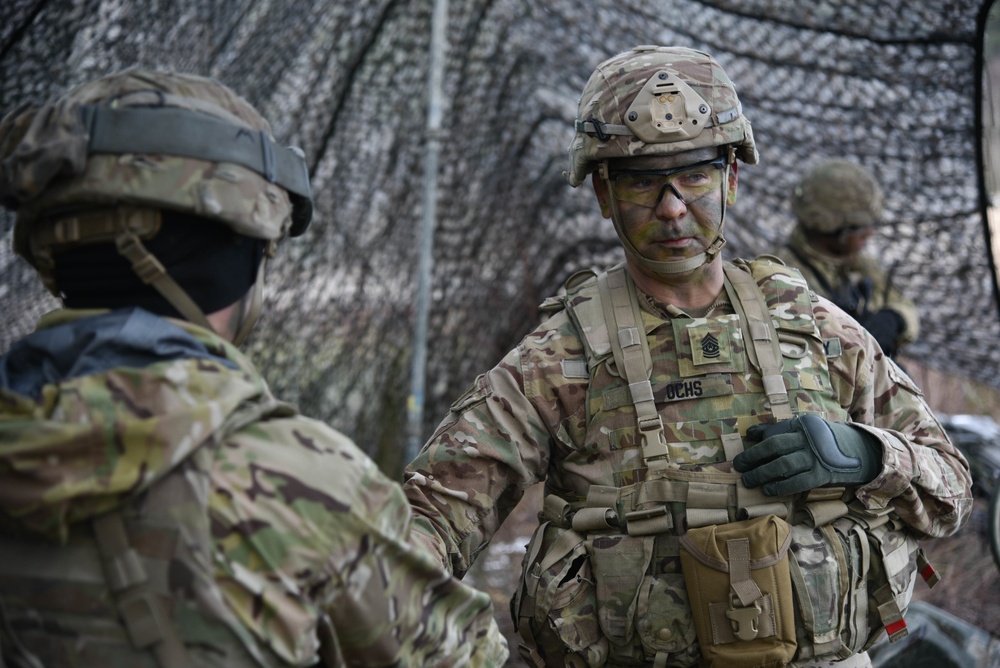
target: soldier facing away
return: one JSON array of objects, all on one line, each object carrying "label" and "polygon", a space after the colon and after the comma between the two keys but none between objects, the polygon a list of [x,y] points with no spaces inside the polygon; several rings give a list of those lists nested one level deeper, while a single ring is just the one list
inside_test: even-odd
[{"label": "soldier facing away", "polygon": [[876,259],[864,252],[864,248],[883,216],[883,197],[881,189],[872,174],[864,167],[848,160],[833,159],[820,162],[807,172],[793,190],[791,204],[797,223],[785,244],[774,253],[787,264],[800,270],[811,288],[832,301],[859,321],[873,336],[887,355],[894,357],[903,346],[916,340],[919,332],[919,314],[915,304],[892,285],[891,276]]},{"label": "soldier facing away", "polygon": [[275,144],[268,123],[244,100],[212,78],[133,69],[85,83],[43,106],[13,111],[0,125],[0,197],[17,212],[13,243],[67,308],[44,315],[34,333],[15,343],[0,363],[0,645],[9,666],[148,666],[153,667],[232,666],[503,665],[508,651],[493,618],[490,599],[450,576],[435,559],[411,547],[412,514],[399,484],[388,479],[348,438],[275,398],[259,372],[236,347],[248,336],[259,310],[264,267],[284,237],[302,235],[310,221],[312,205],[307,167],[302,152]]},{"label": "soldier facing away", "polygon": [[530,485],[545,481],[540,524],[527,546],[520,585],[510,604],[523,657],[536,666],[868,666],[867,648],[886,630],[895,639],[906,633],[904,615],[917,573],[935,581],[916,540],[953,534],[966,519],[972,505],[968,464],[946,436],[916,387],[857,322],[828,300],[813,295],[798,271],[768,260],[726,262],[720,257],[726,209],[736,202],[738,165],[758,162],[753,136],[729,77],[711,55],[686,48],[641,46],[599,64],[583,90],[569,154],[568,181],[581,186],[589,174],[603,217],[610,218],[625,249],[625,262],[609,270],[568,279],[565,292],[542,305],[552,314],[460,398],[405,473],[405,488],[416,514],[414,535],[458,575],[464,574]]}]

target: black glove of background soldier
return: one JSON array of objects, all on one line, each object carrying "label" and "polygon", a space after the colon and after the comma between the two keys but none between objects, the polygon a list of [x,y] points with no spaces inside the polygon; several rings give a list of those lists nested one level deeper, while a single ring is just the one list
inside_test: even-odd
[{"label": "black glove of background soldier", "polygon": [[889,309],[883,309],[873,313],[868,313],[859,318],[859,322],[877,341],[885,354],[890,357],[894,356],[897,350],[897,340],[899,335],[905,327],[905,322],[899,314]]},{"label": "black glove of background soldier", "polygon": [[831,422],[811,413],[776,423],[755,425],[748,429],[746,435],[746,449],[733,459],[734,470],[743,473],[742,482],[750,488],[761,486],[765,495],[780,496],[804,492],[817,487],[846,485],[859,486],[868,483],[878,475],[882,466],[882,446],[876,437],[847,423]]}]

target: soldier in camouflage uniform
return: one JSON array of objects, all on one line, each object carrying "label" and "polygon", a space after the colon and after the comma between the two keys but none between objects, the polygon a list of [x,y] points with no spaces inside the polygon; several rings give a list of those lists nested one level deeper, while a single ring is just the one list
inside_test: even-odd
[{"label": "soldier in camouflage uniform", "polygon": [[414,535],[460,576],[466,572],[529,486],[544,480],[545,494],[539,525],[527,546],[520,584],[510,604],[524,659],[535,666],[870,666],[866,650],[884,631],[895,639],[905,634],[905,612],[917,574],[933,583],[936,577],[915,540],[950,535],[966,520],[971,507],[969,466],[947,437],[912,381],[882,352],[869,334],[833,303],[811,292],[798,272],[772,260],[724,262],[720,256],[726,208],[736,201],[738,159],[753,165],[759,156],[731,80],[710,55],[685,48],[642,46],[609,59],[594,71],[581,97],[567,176],[574,187],[591,175],[598,203],[624,245],[626,261],[607,271],[570,277],[563,293],[542,304],[551,315],[461,397],[406,472],[405,489],[417,515]]},{"label": "soldier in camouflage uniform", "polygon": [[391,481],[349,439],[276,399],[253,364],[236,348],[249,332],[258,310],[264,265],[284,237],[302,235],[312,215],[308,171],[302,152],[275,144],[268,124],[247,102],[216,81],[198,76],[132,69],[85,83],[45,106],[15,110],[0,125],[0,197],[16,214],[14,245],[68,308],[50,313],[0,360],[0,646],[8,666],[205,666],[499,666],[507,659],[507,647],[495,624],[489,598],[450,576],[435,559],[411,546],[412,513],[399,484]]},{"label": "soldier in camouflage uniform", "polygon": [[919,332],[919,314],[914,303],[893,286],[890,275],[875,258],[863,252],[864,247],[882,218],[883,198],[881,189],[871,173],[860,165],[844,159],[833,159],[820,162],[809,170],[793,190],[790,204],[798,223],[783,246],[774,253],[788,265],[799,269],[812,289],[835,303],[866,327],[886,354],[894,358],[902,346],[915,340]]}]

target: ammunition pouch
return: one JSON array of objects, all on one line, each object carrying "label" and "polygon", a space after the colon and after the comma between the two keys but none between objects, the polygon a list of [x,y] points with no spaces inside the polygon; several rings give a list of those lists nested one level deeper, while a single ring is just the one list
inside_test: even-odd
[{"label": "ammunition pouch", "polygon": [[532,536],[522,566],[522,574],[516,591],[510,602],[511,615],[522,641],[518,650],[527,663],[540,668],[550,665],[603,665],[608,655],[608,642],[598,625],[595,583],[583,537],[571,530],[546,521],[541,523]]}]

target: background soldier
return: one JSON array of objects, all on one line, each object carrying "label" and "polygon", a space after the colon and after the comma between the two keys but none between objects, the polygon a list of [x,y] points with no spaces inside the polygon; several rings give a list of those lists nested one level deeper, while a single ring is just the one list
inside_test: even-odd
[{"label": "background soldier", "polygon": [[625,250],[626,262],[603,273],[571,277],[565,293],[543,305],[552,315],[469,388],[407,470],[405,488],[417,515],[413,538],[427,544],[459,575],[467,570],[529,486],[546,481],[540,525],[527,547],[522,580],[511,604],[524,658],[534,665],[770,666],[871,665],[865,650],[884,629],[899,638],[921,554],[916,538],[951,535],[965,520],[971,507],[969,470],[912,384],[857,322],[824,298],[813,299],[799,272],[770,261],[728,263],[720,259],[726,208],[736,202],[738,158],[751,165],[758,161],[753,136],[729,77],[710,55],[685,48],[645,46],[616,56],[598,66],[583,90],[569,154],[568,181],[578,187],[590,175],[603,216],[611,219]]},{"label": "background soldier", "polygon": [[259,308],[264,266],[284,237],[302,235],[311,218],[310,180],[302,153],[275,144],[268,124],[247,102],[214,80],[183,74],[130,70],[84,84],[47,105],[15,111],[0,124],[0,194],[17,215],[13,244],[69,309],[50,313],[0,360],[0,586],[4,655],[11,665],[83,666],[312,666],[321,656],[327,665],[502,665],[507,655],[488,597],[461,584],[408,544],[412,516],[400,486],[386,478],[349,439],[274,398],[255,366],[235,348],[249,333]]},{"label": "background soldier", "polygon": [[914,303],[893,287],[890,275],[877,260],[862,251],[883,216],[883,194],[877,182],[867,169],[850,161],[837,159],[824,161],[813,167],[794,188],[790,203],[797,222],[785,245],[775,253],[788,265],[798,268],[812,288],[835,303],[865,326],[888,355],[895,356],[902,346],[915,340],[919,331],[919,314]]}]

